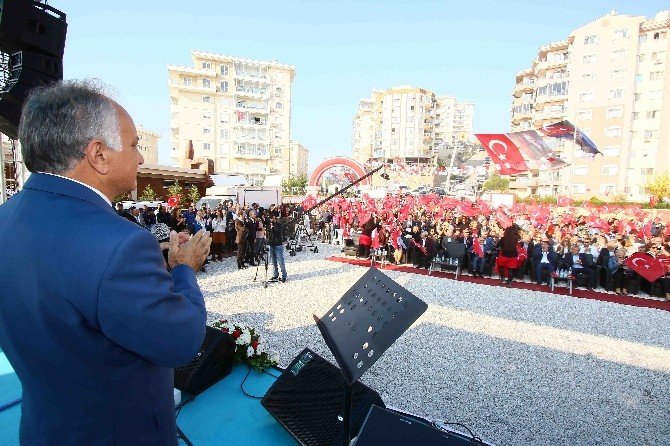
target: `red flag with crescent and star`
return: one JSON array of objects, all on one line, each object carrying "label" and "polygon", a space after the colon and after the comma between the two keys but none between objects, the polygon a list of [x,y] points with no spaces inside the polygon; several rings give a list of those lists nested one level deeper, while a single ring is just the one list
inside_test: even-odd
[{"label": "red flag with crescent and star", "polygon": [[645,253],[638,252],[625,259],[624,264],[650,282],[653,282],[660,278],[665,273],[665,268],[661,262],[650,255]]},{"label": "red flag with crescent and star", "polygon": [[524,172],[529,170],[517,146],[504,134],[475,134],[494,163],[499,174],[504,175],[510,175]]}]

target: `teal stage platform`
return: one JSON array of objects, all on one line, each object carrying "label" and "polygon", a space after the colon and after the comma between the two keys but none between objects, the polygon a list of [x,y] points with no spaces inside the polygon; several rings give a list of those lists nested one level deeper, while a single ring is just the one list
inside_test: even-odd
[{"label": "teal stage platform", "polygon": [[[260,404],[260,400],[248,397],[242,391],[240,386],[248,370],[246,366],[236,366],[231,374],[198,396],[194,400],[183,407],[177,419],[177,424],[195,446],[209,446],[226,444],[268,446],[296,445],[297,443]],[[0,350],[0,406],[21,396],[21,385],[6,357]],[[19,445],[18,434],[20,411],[20,403],[0,412],[0,430],[3,434],[0,445],[5,446]],[[275,380],[272,376],[252,370],[244,386],[245,392],[262,397]],[[269,370],[275,375],[280,374],[279,370]],[[186,444],[180,440],[179,445]]]}]

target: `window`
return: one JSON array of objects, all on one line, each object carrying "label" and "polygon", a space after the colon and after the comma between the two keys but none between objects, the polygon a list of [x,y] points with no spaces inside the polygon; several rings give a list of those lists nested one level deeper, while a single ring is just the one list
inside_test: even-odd
[{"label": "window", "polygon": [[603,155],[606,156],[619,156],[620,150],[619,146],[613,145],[615,146],[604,146],[603,151]]},{"label": "window", "polygon": [[183,85],[186,86],[191,86],[192,84],[192,79],[188,77],[184,77],[186,78],[183,78]]},{"label": "window", "polygon": [[414,117],[412,116],[406,118],[406,123],[409,125],[413,125],[414,123]]},{"label": "window", "polygon": [[572,185],[573,193],[576,194],[584,194],[588,191],[587,190],[586,184],[574,184]]},{"label": "window", "polygon": [[276,109],[279,110],[283,109],[283,103],[279,102],[277,102],[276,105]]},{"label": "window", "polygon": [[661,32],[658,32],[654,33],[653,39],[656,40],[664,40],[668,34],[664,31]]},{"label": "window", "polygon": [[277,96],[281,96],[283,93],[283,89],[281,87],[277,87],[275,90],[275,92]]},{"label": "window", "polygon": [[391,122],[393,124],[399,124],[400,122],[400,118],[398,117],[392,117]]},{"label": "window", "polygon": [[207,61],[206,62],[202,62],[202,69],[211,69],[211,62]]},{"label": "window", "polygon": [[228,65],[221,65],[220,68],[220,72],[222,76],[227,76],[228,74],[228,69],[229,69]]},{"label": "window", "polygon": [[632,120],[636,120],[639,119],[639,112],[633,112],[632,115]]},{"label": "window", "polygon": [[618,118],[623,116],[623,107],[611,107],[607,109],[607,115],[606,113],[607,118]]},{"label": "window", "polygon": [[207,119],[211,119],[212,115],[211,111],[204,111],[203,114],[203,118]]},{"label": "window", "polygon": [[614,79],[621,79],[625,77],[625,74],[626,70],[624,69],[616,69],[611,71],[611,78]]},{"label": "window", "polygon": [[618,50],[613,50],[611,60],[621,60],[626,58],[626,49],[616,49]]},{"label": "window", "polygon": [[618,127],[609,127],[605,129],[605,136],[608,137],[617,137],[621,136],[621,127],[616,126]]},{"label": "window", "polygon": [[221,81],[220,84],[220,91],[223,92],[228,92],[228,82],[226,81]]},{"label": "window", "polygon": [[658,137],[658,131],[656,130],[645,130],[644,133],[644,141],[649,141]]},{"label": "window", "polygon": [[623,96],[623,89],[613,89],[609,90],[609,99],[621,99]]},{"label": "window", "polygon": [[211,97],[209,96],[203,96],[202,99],[203,102],[206,103],[210,103],[211,101]]},{"label": "window", "polygon": [[652,168],[641,168],[641,175],[644,176],[652,176],[654,172],[654,169]]},{"label": "window", "polygon": [[573,169],[573,175],[576,176],[587,176],[588,174],[588,167],[586,166],[575,166]]},{"label": "window", "polygon": [[660,52],[656,52],[652,53],[651,59],[654,61],[659,62],[661,62],[666,59],[665,58],[666,52],[664,51],[658,51]]},{"label": "window", "polygon": [[584,84],[590,83],[594,82],[596,78],[595,73],[586,73],[581,76],[581,82]]},{"label": "window", "polygon": [[638,40],[639,43],[645,43],[647,39],[647,34],[640,34]]},{"label": "window", "polygon": [[634,101],[639,101],[641,97],[641,93],[634,93]]},{"label": "window", "polygon": [[229,131],[228,129],[223,129],[221,130],[220,131],[220,135],[221,139],[226,140],[228,140],[230,136]]},{"label": "window", "polygon": [[391,143],[392,146],[398,146],[399,144],[399,138],[392,138]]},{"label": "window", "polygon": [[211,86],[211,81],[208,79],[204,79],[203,78],[202,83],[203,88],[210,88]]},{"label": "window", "polygon": [[605,176],[613,176],[617,175],[618,171],[618,165],[606,165],[602,166],[602,175]]},{"label": "window", "polygon": [[598,42],[598,36],[596,35],[589,35],[591,36],[586,36],[584,39],[584,44],[587,45],[597,44]]},{"label": "window", "polygon": [[209,143],[203,143],[203,150],[210,150],[211,148],[211,144]]},{"label": "window", "polygon": [[614,184],[601,184],[600,187],[600,191],[601,193],[606,195],[615,194],[616,192],[616,185]]},{"label": "window", "polygon": [[583,64],[592,64],[596,62],[596,55],[594,54],[588,54],[590,55],[585,55],[583,58]]},{"label": "window", "polygon": [[651,72],[650,75],[650,80],[662,80],[664,77],[664,72],[662,71],[658,71],[654,72]]},{"label": "window", "polygon": [[203,134],[210,134],[211,132],[211,128],[209,127],[203,127]]},{"label": "window", "polygon": [[614,40],[618,40],[628,38],[629,34],[629,32],[627,28],[622,28],[624,29],[618,29],[614,31]]},{"label": "window", "polygon": [[592,110],[580,110],[578,113],[578,120],[591,120],[592,118]]},{"label": "window", "polygon": [[655,119],[659,117],[660,117],[660,111],[658,110],[651,110],[646,112],[646,118],[649,119]]},{"label": "window", "polygon": [[645,60],[645,54],[639,54],[637,58],[638,62],[644,62]]},{"label": "window", "polygon": [[643,74],[638,73],[638,74],[635,75],[635,82],[638,83],[642,82],[644,78],[643,79]]},{"label": "window", "polygon": [[548,96],[562,96],[568,94],[568,87],[569,83],[565,81],[561,82],[555,82],[548,85]]},{"label": "window", "polygon": [[594,93],[592,92],[585,92],[580,94],[580,102],[592,102],[594,98]]}]

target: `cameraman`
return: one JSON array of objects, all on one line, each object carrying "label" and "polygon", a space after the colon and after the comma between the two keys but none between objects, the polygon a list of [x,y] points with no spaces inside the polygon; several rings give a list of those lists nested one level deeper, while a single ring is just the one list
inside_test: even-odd
[{"label": "cameraman", "polygon": [[[273,281],[277,281],[286,282],[287,276],[285,265],[283,243],[285,240],[285,229],[283,224],[279,220],[279,214],[276,210],[275,211],[270,212],[270,223],[266,234],[268,242],[270,255],[273,267],[273,275],[270,280]],[[279,277],[278,263],[282,274],[281,279]]]}]

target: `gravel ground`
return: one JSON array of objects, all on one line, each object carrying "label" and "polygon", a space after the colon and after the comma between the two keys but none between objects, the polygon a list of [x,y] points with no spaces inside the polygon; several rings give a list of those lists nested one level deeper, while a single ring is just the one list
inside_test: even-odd
[{"label": "gravel ground", "polygon": [[[429,304],[428,309],[364,376],[362,381],[379,392],[387,405],[429,418],[465,423],[481,437],[497,445],[670,445],[670,312],[524,290],[473,284],[415,274],[387,271],[387,275]],[[277,355],[281,366],[286,366],[305,346],[333,361],[311,315],[323,315],[367,270],[361,267],[324,260],[328,256],[339,253],[339,248],[319,244],[320,253],[302,252],[287,258],[288,282],[271,284],[267,289],[253,280],[256,268],[238,270],[233,258],[212,265],[198,278],[206,300],[210,320],[224,318],[259,329],[266,350]],[[261,266],[259,280],[265,275]]]}]

